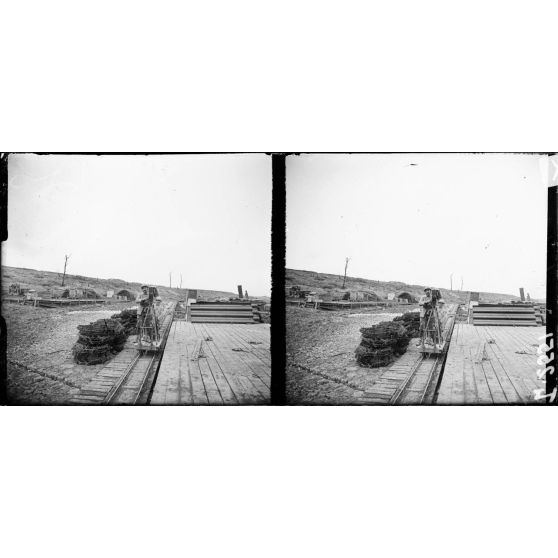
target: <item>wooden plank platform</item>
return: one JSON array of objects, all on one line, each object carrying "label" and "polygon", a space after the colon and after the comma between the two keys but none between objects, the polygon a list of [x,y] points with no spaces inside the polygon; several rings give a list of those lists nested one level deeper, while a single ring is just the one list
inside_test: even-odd
[{"label": "wooden plank platform", "polygon": [[501,325],[493,327],[460,323],[455,326],[436,402],[438,404],[478,405],[493,404],[537,404],[545,401],[535,401],[533,391],[545,387],[545,382],[537,380],[537,348],[541,342],[538,338],[545,335],[546,331],[544,327],[517,327]]},{"label": "wooden plank platform", "polygon": [[154,405],[229,405],[242,404],[247,405],[268,404],[270,400],[270,380],[271,366],[270,343],[270,329],[268,324],[221,324],[175,321],[172,325],[150,403]]},{"label": "wooden plank platform", "polygon": [[480,304],[472,308],[472,312],[473,324],[478,326],[519,325],[526,325],[535,326],[540,325],[540,320],[537,320],[535,309],[532,305],[498,304]]}]

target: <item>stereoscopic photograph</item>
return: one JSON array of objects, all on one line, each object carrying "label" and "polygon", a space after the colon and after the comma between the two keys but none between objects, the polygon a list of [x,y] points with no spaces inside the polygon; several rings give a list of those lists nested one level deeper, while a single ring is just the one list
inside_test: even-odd
[{"label": "stereoscopic photograph", "polygon": [[271,157],[262,155],[58,155],[10,154],[8,160],[8,240],[2,244],[2,314],[7,324],[7,402],[11,405],[259,405],[270,402],[271,191],[272,187]]},{"label": "stereoscopic photograph", "polygon": [[546,338],[546,272],[547,192],[541,172],[545,155],[499,154],[305,154],[286,157],[287,204],[286,279],[287,403],[303,405],[503,405],[544,403],[545,367],[541,362]]}]

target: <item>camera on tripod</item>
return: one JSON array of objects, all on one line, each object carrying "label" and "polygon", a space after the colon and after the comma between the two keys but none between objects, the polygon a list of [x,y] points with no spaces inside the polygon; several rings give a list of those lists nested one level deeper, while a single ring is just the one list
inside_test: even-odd
[{"label": "camera on tripod", "polygon": [[439,289],[432,289],[431,292],[432,305],[436,307],[437,303],[442,297]]},{"label": "camera on tripod", "polygon": [[148,299],[150,303],[154,303],[153,302],[159,295],[157,288],[153,286],[149,286],[148,289]]},{"label": "camera on tripod", "polygon": [[153,286],[148,286],[147,289],[148,289],[147,298],[141,301],[140,303],[142,307],[152,306],[153,305],[155,300],[159,295],[157,288]]}]

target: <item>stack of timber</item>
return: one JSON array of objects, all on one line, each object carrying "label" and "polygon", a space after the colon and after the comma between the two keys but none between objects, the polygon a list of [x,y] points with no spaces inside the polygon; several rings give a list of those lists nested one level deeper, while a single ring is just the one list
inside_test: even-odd
[{"label": "stack of timber", "polygon": [[261,321],[256,305],[239,301],[232,302],[202,303],[199,302],[190,306],[188,311],[191,323],[252,323]]},{"label": "stack of timber", "polygon": [[546,325],[546,305],[544,304],[535,304],[534,306],[535,312],[535,316],[537,321],[537,325]]},{"label": "stack of timber", "polygon": [[176,306],[174,312],[174,319],[177,320],[185,320],[187,316],[187,308],[184,302],[180,301]]},{"label": "stack of timber", "polygon": [[54,308],[62,306],[74,305],[101,304],[105,304],[107,300],[97,299],[67,299],[41,298],[38,298],[25,301],[24,304],[29,303],[39,306],[49,308]]},{"label": "stack of timber", "polygon": [[358,308],[373,307],[377,306],[381,307],[393,305],[396,303],[393,301],[365,301],[361,302],[341,301],[321,301],[317,303],[317,308],[321,310],[338,310]]},{"label": "stack of timber", "polygon": [[509,326],[538,326],[534,306],[525,304],[496,304],[482,303],[473,307],[472,319],[473,317],[473,325],[478,326],[494,326],[498,325]]}]

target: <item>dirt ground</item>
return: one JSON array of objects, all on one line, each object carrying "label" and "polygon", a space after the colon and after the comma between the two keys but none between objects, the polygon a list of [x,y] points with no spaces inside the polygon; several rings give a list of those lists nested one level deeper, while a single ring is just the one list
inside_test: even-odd
[{"label": "dirt ground", "polygon": [[372,385],[385,368],[370,368],[360,367],[356,361],[354,352],[361,339],[360,328],[367,327],[382,321],[389,321],[405,312],[411,311],[416,308],[408,306],[390,307],[388,314],[385,309],[368,308],[349,311],[326,311],[288,306],[286,311],[287,375],[287,403],[292,404],[323,405],[342,404],[367,404],[365,390]]},{"label": "dirt ground", "polygon": [[14,405],[33,405],[64,404],[69,399],[102,368],[104,364],[88,366],[76,364],[73,360],[72,348],[78,337],[77,326],[87,324],[101,318],[107,318],[125,308],[132,307],[133,303],[121,303],[93,307],[89,306],[51,309],[13,304],[3,304],[2,315],[6,321],[7,329],[7,379],[8,403]]}]

